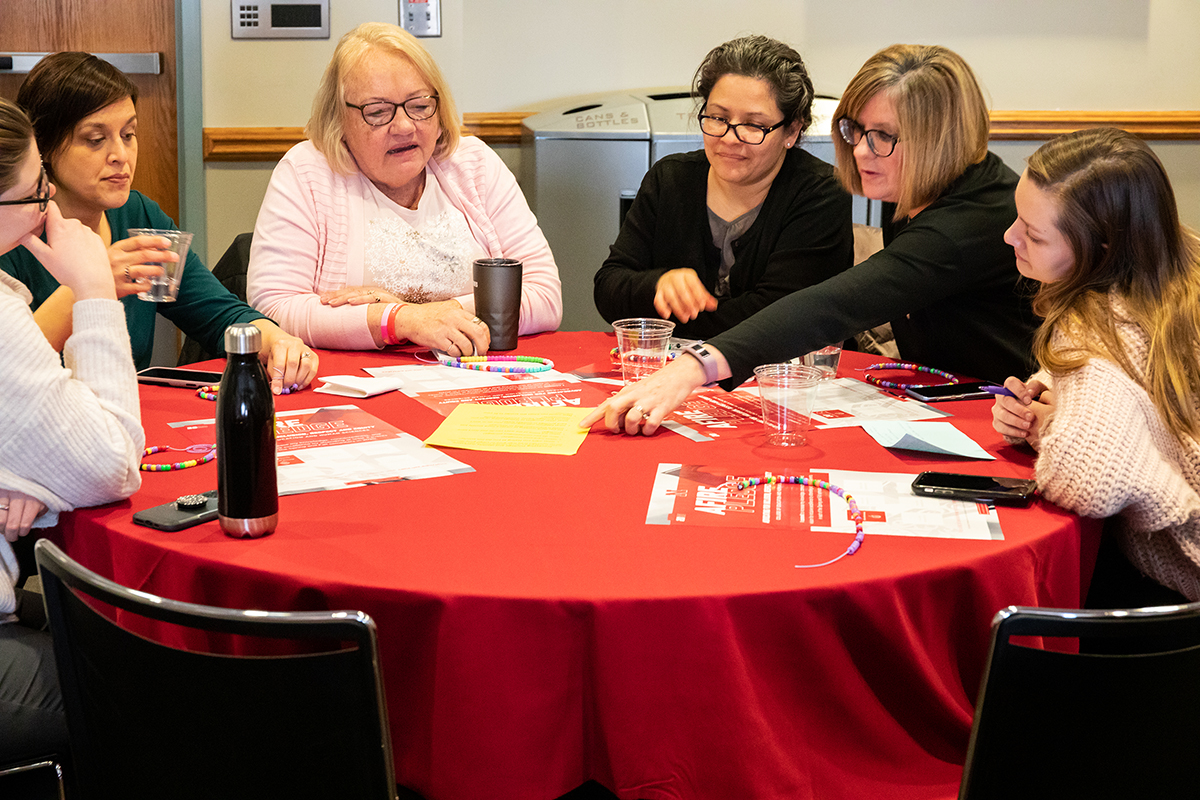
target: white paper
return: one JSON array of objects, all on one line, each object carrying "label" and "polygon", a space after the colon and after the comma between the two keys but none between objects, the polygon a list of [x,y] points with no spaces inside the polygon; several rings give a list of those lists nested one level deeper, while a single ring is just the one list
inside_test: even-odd
[{"label": "white paper", "polygon": [[884,447],[979,459],[994,460],[994,456],[986,452],[979,444],[948,422],[911,422],[876,421],[863,423],[862,428]]},{"label": "white paper", "polygon": [[404,386],[403,380],[397,376],[381,377],[368,377],[345,375],[319,376],[319,380],[324,381],[323,385],[314,389],[315,392],[358,398],[365,398],[400,389]]}]

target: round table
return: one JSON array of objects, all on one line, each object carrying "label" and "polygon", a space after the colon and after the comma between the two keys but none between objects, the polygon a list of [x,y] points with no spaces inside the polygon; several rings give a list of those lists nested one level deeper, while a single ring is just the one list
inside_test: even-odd
[{"label": "round table", "polygon": [[[928,469],[1029,477],[1032,454],[1007,445],[990,427],[990,400],[949,403],[953,423],[998,457],[994,462],[968,462],[882,448],[858,428],[816,430],[805,448],[771,448],[760,431],[701,443],[667,431],[648,438],[591,433],[574,456],[447,451],[476,470],[467,474],[281,497],[278,531],[260,540],[233,540],[213,522],[171,534],[131,524],[132,512],[216,486],[216,465],[145,475],[141,490],[128,501],[66,515],[59,532],[72,557],[122,584],[172,598],[231,607],[289,610],[352,608],[368,612],[377,622],[398,781],[433,800],[480,798],[549,800],[592,778],[626,798],[925,798],[955,796],[994,613],[1008,604],[1078,607],[1098,543],[1098,526],[1041,501],[1028,508],[1001,508],[1002,542],[870,535],[859,552],[823,569],[795,569],[845,551],[849,535],[788,530],[645,524],[651,486],[660,463],[711,465],[748,474],[826,468],[913,473]],[[423,440],[443,417],[398,392],[357,400],[305,392],[276,398],[278,410],[353,404]],[[211,416],[215,406],[185,390],[144,386],[141,401],[148,444],[189,445],[168,423]],[[522,338],[517,353],[550,357],[561,371],[608,361],[612,336],[579,331]],[[321,374],[359,374],[361,368],[414,362],[406,353],[321,351]],[[860,376],[867,357],[847,352],[839,374]]]}]

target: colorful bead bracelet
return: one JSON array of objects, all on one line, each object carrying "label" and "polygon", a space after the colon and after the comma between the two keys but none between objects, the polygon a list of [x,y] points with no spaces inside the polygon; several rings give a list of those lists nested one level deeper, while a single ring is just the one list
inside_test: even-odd
[{"label": "colorful bead bracelet", "polygon": [[[949,384],[955,384],[959,382],[958,378],[947,372],[933,368],[910,363],[898,362],[877,363],[858,370],[868,372],[872,370],[884,369],[893,370],[907,370],[919,373],[927,373],[948,379]],[[926,388],[945,384],[933,384],[899,383],[883,380],[868,374],[864,377],[867,382],[886,388],[897,389]]]},{"label": "colorful bead bracelet", "polygon": [[199,387],[196,392],[197,396],[203,399],[214,401],[217,399],[217,393],[219,389],[219,384]]},{"label": "colorful bead bracelet", "polygon": [[198,444],[183,448],[179,448],[167,446],[154,446],[145,448],[143,452],[143,458],[161,452],[173,451],[186,452],[197,454],[204,453],[203,457],[170,464],[141,464],[139,469],[143,471],[159,472],[185,469],[212,461],[216,456],[216,443],[210,445],[206,444]]},{"label": "colorful bead bracelet", "polygon": [[739,490],[742,490],[762,484],[797,484],[817,487],[842,498],[848,505],[851,518],[855,525],[855,538],[846,551],[831,560],[817,564],[794,565],[798,568],[811,568],[827,566],[836,562],[845,556],[852,555],[859,550],[865,538],[863,526],[864,516],[853,497],[843,489],[826,481],[794,476],[775,476],[768,473],[761,477],[739,478],[725,483]]},{"label": "colorful bead bracelet", "polygon": [[511,373],[534,373],[547,371],[553,369],[555,363],[548,359],[530,356],[498,356],[494,355],[484,356],[466,356],[459,358],[452,358],[439,351],[434,351],[439,363],[446,366],[492,372]]}]

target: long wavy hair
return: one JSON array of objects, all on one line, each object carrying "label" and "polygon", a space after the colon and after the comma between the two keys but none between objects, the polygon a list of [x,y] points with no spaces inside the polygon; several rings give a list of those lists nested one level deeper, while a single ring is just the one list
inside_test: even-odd
[{"label": "long wavy hair", "polygon": [[[1053,374],[1063,374],[1082,366],[1093,354],[1112,360],[1147,391],[1169,429],[1178,437],[1200,434],[1200,240],[1180,223],[1172,185],[1158,157],[1139,138],[1113,127],[1072,132],[1047,142],[1030,157],[1025,175],[1035,186],[1054,195],[1059,208],[1057,226],[1072,248],[1076,263],[1064,279],[1042,284],[1033,301],[1034,311],[1045,319],[1035,336],[1034,353],[1039,363]],[[1117,335],[1117,323],[1128,321],[1138,326],[1150,340],[1144,372],[1131,363]],[[1062,328],[1080,345],[1058,350],[1051,346],[1053,331]],[[1120,297],[1126,316],[1116,319],[1109,295]]]}]

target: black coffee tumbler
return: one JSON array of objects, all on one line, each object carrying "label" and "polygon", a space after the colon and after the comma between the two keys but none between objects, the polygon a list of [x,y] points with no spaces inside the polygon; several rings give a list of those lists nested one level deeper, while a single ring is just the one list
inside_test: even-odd
[{"label": "black coffee tumbler", "polygon": [[523,266],[520,261],[500,258],[477,259],[473,266],[474,296],[477,316],[488,326],[491,338],[490,349],[496,351],[512,350],[516,348],[518,335]]}]

